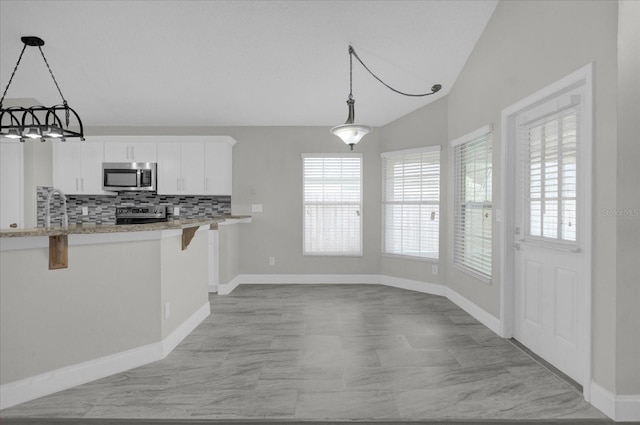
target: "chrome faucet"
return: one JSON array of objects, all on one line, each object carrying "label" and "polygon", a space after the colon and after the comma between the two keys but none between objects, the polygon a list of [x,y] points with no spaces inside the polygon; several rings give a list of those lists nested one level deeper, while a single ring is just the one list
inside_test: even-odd
[{"label": "chrome faucet", "polygon": [[45,228],[50,230],[51,226],[51,209],[50,207],[53,196],[57,194],[62,198],[63,204],[62,208],[63,210],[63,214],[61,224],[62,228],[67,228],[68,226],[67,203],[67,199],[64,193],[58,189],[54,188],[48,193],[45,208]]}]

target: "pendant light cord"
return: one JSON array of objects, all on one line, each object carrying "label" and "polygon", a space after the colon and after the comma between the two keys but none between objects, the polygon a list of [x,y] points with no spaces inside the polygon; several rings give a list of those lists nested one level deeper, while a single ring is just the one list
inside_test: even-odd
[{"label": "pendant light cord", "polygon": [[392,87],[383,81],[367,67],[367,66],[360,58],[353,47],[350,44],[349,48],[350,60],[350,93],[349,98],[352,98],[351,88],[352,82],[352,57],[354,56],[369,73],[377,80],[386,87],[394,92],[405,96],[416,97],[422,97],[426,96],[431,95],[437,92],[441,89],[441,84],[432,85],[431,92],[419,94],[412,94],[403,92],[396,89]]},{"label": "pendant light cord", "polygon": [[[60,95],[63,101],[63,105],[66,111],[65,115],[66,125],[69,126],[70,117],[70,113],[68,108],[68,104],[62,93],[48,62],[40,45],[37,45],[38,48],[47,67],[49,72]],[[2,108],[3,102],[9,88],[11,84],[15,74],[18,68],[24,53],[28,45],[29,44],[25,43],[19,57],[17,62],[14,68],[8,83],[0,100],[0,108]]]},{"label": "pendant light cord", "polygon": [[62,99],[65,106],[67,106],[67,102],[63,95],[55,77],[44,54],[40,45],[38,48],[47,67],[56,87]]},{"label": "pendant light cord", "polygon": [[11,75],[8,83],[0,100],[0,108],[2,108],[3,102],[8,90],[9,86],[10,86],[15,74],[17,70],[27,45],[25,43],[22,50],[18,60]]}]

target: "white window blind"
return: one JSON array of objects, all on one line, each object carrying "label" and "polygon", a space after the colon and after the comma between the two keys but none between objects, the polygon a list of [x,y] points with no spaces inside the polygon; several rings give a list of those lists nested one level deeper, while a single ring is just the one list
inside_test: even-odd
[{"label": "white window blind", "polygon": [[383,221],[384,225],[383,252],[389,254],[437,259],[439,255],[439,224],[440,168],[440,146],[384,153],[382,155],[383,191]]},{"label": "white window blind", "polygon": [[577,213],[576,209],[577,195],[577,134],[578,110],[574,107],[524,126],[528,144],[525,160],[525,169],[529,171],[526,176],[525,204],[527,221],[527,236],[551,241],[576,242],[577,232]]},{"label": "white window blind", "polygon": [[320,155],[304,154],[303,159],[304,255],[362,255],[362,155]]},{"label": "white window blind", "polygon": [[454,198],[455,202],[454,221],[454,264],[466,271],[470,272],[485,280],[490,280],[492,272],[492,154],[490,132],[490,127],[485,127],[483,131],[477,131],[453,142],[455,149],[455,190]]}]

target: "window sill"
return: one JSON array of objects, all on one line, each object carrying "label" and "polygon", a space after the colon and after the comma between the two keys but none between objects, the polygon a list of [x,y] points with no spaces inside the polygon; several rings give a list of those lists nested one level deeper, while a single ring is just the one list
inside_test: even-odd
[{"label": "window sill", "polygon": [[473,269],[464,266],[459,264],[454,263],[454,267],[458,270],[488,285],[492,285],[492,278],[482,274],[479,272]]},{"label": "window sill", "polygon": [[422,262],[429,263],[439,264],[439,258],[422,257],[416,256],[412,256],[395,254],[385,253],[381,253],[381,256],[387,258],[399,260],[406,260]]}]

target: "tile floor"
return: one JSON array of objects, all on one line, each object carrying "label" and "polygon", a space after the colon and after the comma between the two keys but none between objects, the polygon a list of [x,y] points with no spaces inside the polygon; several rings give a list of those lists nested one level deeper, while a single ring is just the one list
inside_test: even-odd
[{"label": "tile floor", "polygon": [[4,410],[0,417],[198,419],[379,420],[554,419],[594,419],[605,417],[586,402],[577,390],[545,369],[509,342],[497,336],[446,298],[377,285],[246,285],[225,296],[211,295],[212,314],[164,360]]}]

